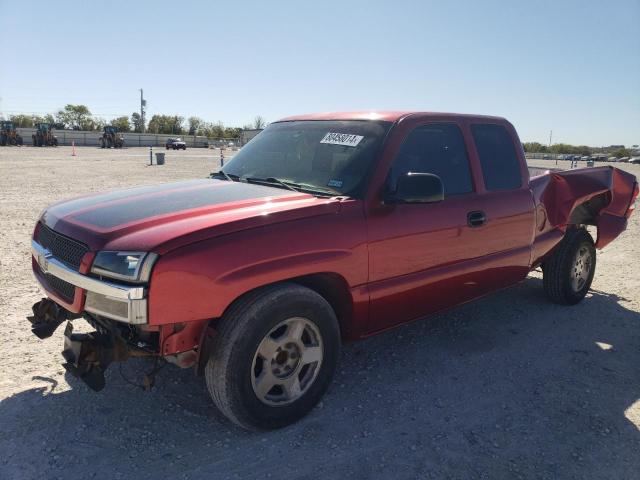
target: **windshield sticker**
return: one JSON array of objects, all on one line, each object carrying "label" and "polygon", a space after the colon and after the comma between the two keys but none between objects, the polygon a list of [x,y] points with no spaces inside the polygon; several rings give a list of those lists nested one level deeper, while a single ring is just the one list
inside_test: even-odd
[{"label": "windshield sticker", "polygon": [[328,187],[341,188],[343,185],[343,181],[341,180],[336,180],[332,179],[328,181],[327,185]]},{"label": "windshield sticker", "polygon": [[364,137],[359,135],[336,133],[328,132],[320,142],[320,143],[327,144],[347,146],[352,147],[356,147]]}]

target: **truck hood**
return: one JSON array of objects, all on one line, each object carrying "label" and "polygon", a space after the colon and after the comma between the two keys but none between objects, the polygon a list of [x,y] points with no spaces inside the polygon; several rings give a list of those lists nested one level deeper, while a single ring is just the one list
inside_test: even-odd
[{"label": "truck hood", "polygon": [[208,179],[189,181],[133,188],[86,196],[54,204],[42,214],[41,221],[53,230],[84,243],[92,250],[127,250],[154,251],[161,254],[181,245],[245,229],[312,216],[338,212],[340,199],[330,198],[317,198],[312,195],[271,187],[245,183]]}]

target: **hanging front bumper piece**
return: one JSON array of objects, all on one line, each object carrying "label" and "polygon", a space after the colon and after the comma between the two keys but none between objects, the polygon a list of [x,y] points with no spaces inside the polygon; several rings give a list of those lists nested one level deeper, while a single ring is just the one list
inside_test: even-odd
[{"label": "hanging front bumper piece", "polygon": [[[98,322],[89,314],[85,314],[85,318],[93,325],[100,324],[100,330],[89,333],[73,333],[72,323],[68,321],[64,334],[64,346],[62,354],[66,362],[62,365],[67,371],[82,380],[92,389],[96,391],[102,390],[105,385],[104,371],[112,362],[125,361],[132,357],[156,357],[158,352],[141,342],[146,348],[141,348],[123,338],[120,329],[115,326],[116,322]],[[26,318],[32,323],[32,332],[39,338],[44,339],[50,337],[59,325],[68,320],[73,320],[81,315],[69,312],[50,299],[44,298],[32,306],[33,315]]]}]

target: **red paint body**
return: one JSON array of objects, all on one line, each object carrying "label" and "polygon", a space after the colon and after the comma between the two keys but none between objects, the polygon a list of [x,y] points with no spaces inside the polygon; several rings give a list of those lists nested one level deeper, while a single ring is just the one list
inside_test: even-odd
[{"label": "red paint body", "polygon": [[[104,228],[95,228],[74,218],[78,211],[56,217],[55,208],[43,218],[61,233],[86,243],[93,250],[153,251],[160,255],[150,279],[148,329],[161,331],[161,353],[167,355],[199,348],[210,320],[221,317],[233,301],[249,291],[268,284],[290,280],[317,287],[332,298],[346,340],[357,339],[465,302],[524,279],[556,247],[579,204],[598,198],[597,210],[588,221],[598,227],[597,248],[602,248],[624,230],[638,189],[634,176],[610,167],[550,173],[530,179],[521,145],[513,126],[502,118],[450,114],[393,112],[380,114],[352,113],[313,115],[289,118],[284,121],[368,119],[385,120],[394,123],[373,165],[363,199],[317,198],[307,194],[274,190],[274,199],[262,198],[197,207]],[[463,132],[473,177],[474,192],[448,198],[439,203],[427,204],[385,205],[382,201],[384,183],[392,163],[403,141],[415,127],[432,122],[455,122]],[[521,166],[522,186],[516,190],[489,192],[485,187],[479,159],[469,125],[480,123],[505,125],[515,143]],[[487,224],[474,228],[467,226],[467,212],[480,209],[486,213]],[[125,196],[110,202],[135,205],[136,201],[162,202],[162,197],[149,193],[134,198]],[[73,305],[56,300],[71,311],[82,312],[83,292],[77,289]],[[205,188],[234,188],[232,182],[213,182]],[[82,269],[88,271],[93,253],[88,254]],[[176,324],[185,328],[174,332]],[[202,188],[198,185],[178,188]]]}]

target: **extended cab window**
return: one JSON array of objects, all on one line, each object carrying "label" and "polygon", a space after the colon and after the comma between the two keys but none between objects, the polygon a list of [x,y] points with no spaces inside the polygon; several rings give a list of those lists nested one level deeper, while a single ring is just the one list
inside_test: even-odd
[{"label": "extended cab window", "polygon": [[417,128],[413,130],[403,144],[393,164],[390,175],[390,188],[394,190],[399,177],[409,172],[420,173],[430,173],[439,176],[443,183],[445,196],[472,192],[473,188],[470,169],[465,144],[460,129],[455,124],[428,124]]},{"label": "extended cab window", "polygon": [[508,131],[502,125],[486,124],[478,124],[471,127],[482,168],[485,186],[487,190],[503,190],[519,188],[522,184],[522,175],[520,165],[512,138]]}]

